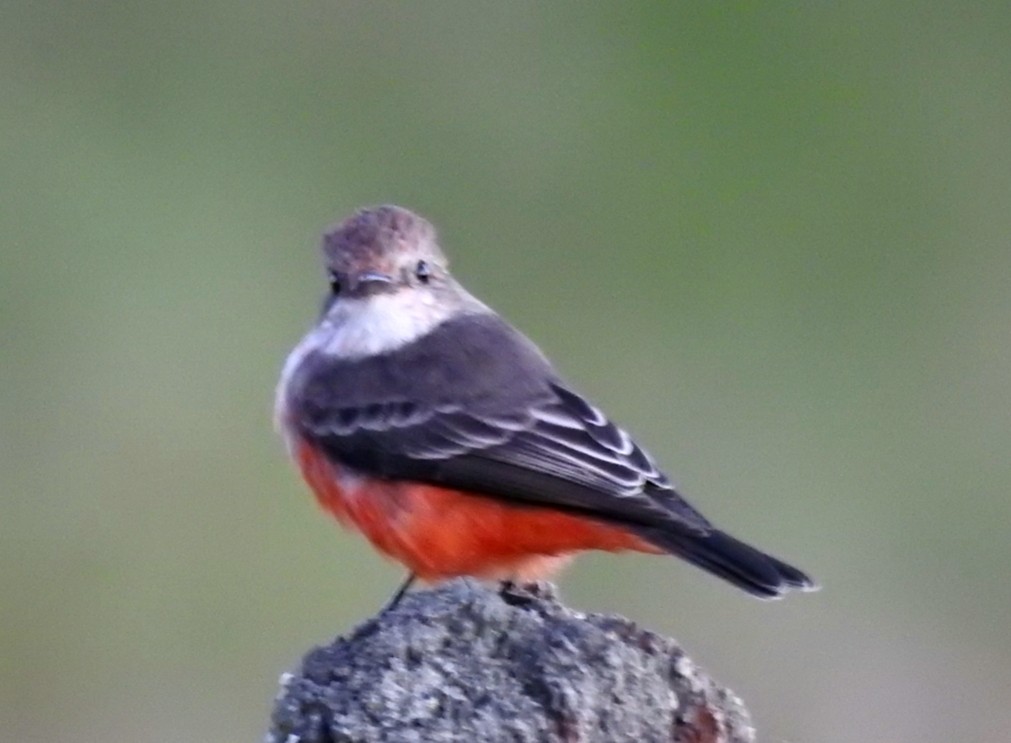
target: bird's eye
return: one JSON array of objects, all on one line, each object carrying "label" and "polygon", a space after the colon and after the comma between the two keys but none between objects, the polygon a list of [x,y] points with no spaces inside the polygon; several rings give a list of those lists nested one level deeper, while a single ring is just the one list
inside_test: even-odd
[{"label": "bird's eye", "polygon": [[419,260],[415,269],[415,274],[418,280],[423,283],[427,283],[431,277],[432,273],[429,264],[423,260]]},{"label": "bird's eye", "polygon": [[340,277],[336,272],[332,271],[328,274],[329,282],[332,294],[336,295],[340,293],[342,287]]}]

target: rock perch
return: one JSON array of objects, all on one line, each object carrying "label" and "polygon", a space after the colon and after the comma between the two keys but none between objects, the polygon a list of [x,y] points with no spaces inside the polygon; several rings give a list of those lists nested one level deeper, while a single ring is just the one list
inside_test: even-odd
[{"label": "rock perch", "polygon": [[621,617],[579,613],[560,605],[550,583],[498,590],[470,580],[457,580],[431,589],[408,594],[396,608],[366,622],[348,636],[308,652],[297,671],[283,676],[266,743],[447,743],[451,742],[510,743],[752,743],[756,736],[740,699],[705,675],[672,640],[656,635]]}]

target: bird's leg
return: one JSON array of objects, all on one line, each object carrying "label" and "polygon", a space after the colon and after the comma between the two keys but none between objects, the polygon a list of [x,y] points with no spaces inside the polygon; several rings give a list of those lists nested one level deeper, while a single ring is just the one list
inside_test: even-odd
[{"label": "bird's leg", "polygon": [[525,584],[514,579],[506,579],[499,582],[499,595],[505,603],[515,606],[522,606],[530,604],[536,601],[536,597],[526,589],[529,584]]},{"label": "bird's leg", "polygon": [[406,578],[385,606],[380,613],[385,613],[395,608],[416,580],[417,576],[412,572]]}]

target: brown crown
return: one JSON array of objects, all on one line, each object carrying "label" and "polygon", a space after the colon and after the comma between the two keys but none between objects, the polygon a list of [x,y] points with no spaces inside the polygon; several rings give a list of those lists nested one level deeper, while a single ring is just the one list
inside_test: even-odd
[{"label": "brown crown", "polygon": [[323,251],[329,263],[335,268],[350,268],[356,266],[372,266],[386,259],[396,260],[397,254],[408,251],[415,251],[427,244],[430,250],[437,251],[435,244],[435,231],[430,222],[406,209],[391,204],[375,207],[363,208],[324,235],[323,240]]}]

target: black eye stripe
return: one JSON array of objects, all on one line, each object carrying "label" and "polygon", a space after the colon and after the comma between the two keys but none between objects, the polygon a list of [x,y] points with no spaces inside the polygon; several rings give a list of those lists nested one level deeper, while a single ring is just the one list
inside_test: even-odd
[{"label": "black eye stripe", "polygon": [[328,275],[329,282],[332,294],[337,295],[341,290],[342,286],[340,276],[335,272],[331,271]]}]

